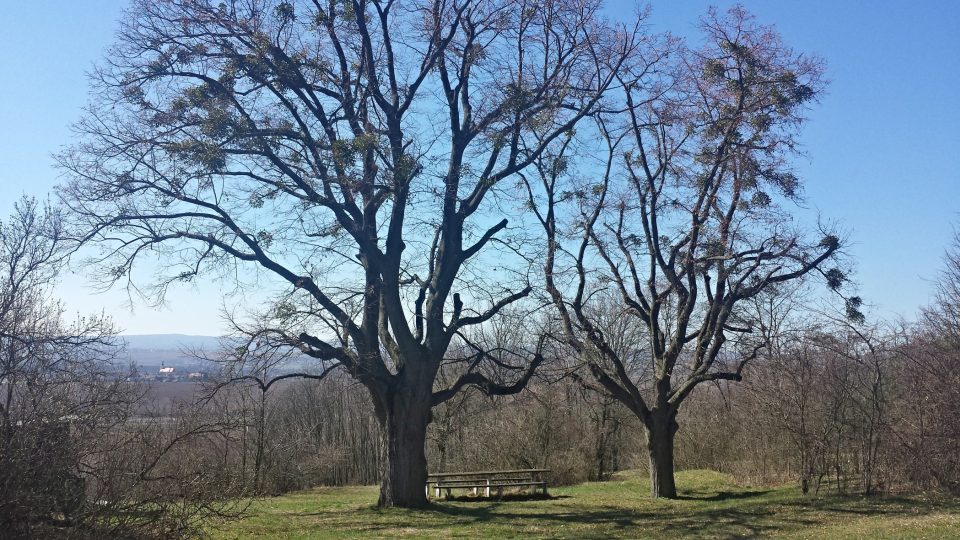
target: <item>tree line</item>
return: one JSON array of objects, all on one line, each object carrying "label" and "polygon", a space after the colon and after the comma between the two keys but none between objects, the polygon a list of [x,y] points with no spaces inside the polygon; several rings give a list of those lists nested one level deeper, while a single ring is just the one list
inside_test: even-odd
[{"label": "tree line", "polygon": [[[269,375],[289,358],[261,354],[259,367],[238,372],[251,353],[234,338],[216,359],[225,367],[219,379],[196,385],[193,393],[159,408],[148,387],[116,376],[118,348],[110,321],[98,316],[67,321],[50,288],[63,265],[62,222],[54,209],[24,199],[0,230],[4,268],[0,424],[0,514],[7,531],[28,536],[168,536],[193,534],[211,518],[241,515],[246,496],[278,494],[319,485],[353,485],[379,482],[387,459],[385,438],[366,390],[347,373],[333,372],[319,379]],[[673,459],[677,469],[706,468],[730,473],[740,481],[755,484],[795,483],[812,498],[824,493],[879,495],[915,491],[960,494],[957,413],[960,337],[956,321],[959,241],[948,251],[935,302],[921,312],[917,323],[893,325],[849,320],[844,312],[811,310],[804,289],[768,298],[771,343],[743,369],[743,382],[720,380],[701,387],[679,410]],[[470,387],[434,408],[425,441],[425,456],[433,471],[506,467],[551,469],[553,484],[606,480],[619,470],[652,468],[645,424],[628,406],[590,383],[591,367],[570,345],[544,350],[546,358],[521,394],[491,395]],[[597,318],[603,331],[633,345],[643,342],[643,325],[613,311]],[[509,350],[527,334],[556,331],[549,319],[540,326],[497,325],[490,342]],[[464,367],[451,360],[441,386],[458,377]]]}]

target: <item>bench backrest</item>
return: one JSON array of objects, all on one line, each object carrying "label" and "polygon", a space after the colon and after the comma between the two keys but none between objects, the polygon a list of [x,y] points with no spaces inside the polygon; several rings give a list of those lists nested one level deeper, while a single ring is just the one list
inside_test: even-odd
[{"label": "bench backrest", "polygon": [[444,473],[433,473],[428,475],[428,483],[462,480],[466,481],[471,480],[489,479],[493,480],[500,479],[504,477],[527,479],[541,478],[543,474],[551,472],[549,469],[516,469],[514,470],[489,471],[454,472]]}]

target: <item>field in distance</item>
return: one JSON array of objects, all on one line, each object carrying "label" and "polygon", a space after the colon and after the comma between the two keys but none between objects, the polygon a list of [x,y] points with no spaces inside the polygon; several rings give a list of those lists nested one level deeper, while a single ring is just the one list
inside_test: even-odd
[{"label": "field in distance", "polygon": [[547,500],[503,501],[488,500],[439,502],[427,510],[375,509],[378,490],[372,486],[316,489],[254,501],[245,519],[211,525],[209,532],[216,539],[251,538],[460,538],[734,538],[738,537],[939,539],[960,537],[960,501],[953,499],[932,499],[917,497],[804,497],[796,487],[750,488],[735,485],[727,475],[709,471],[685,471],[677,473],[679,500],[649,500],[647,482],[635,472],[620,473],[610,481],[550,489],[553,498]]}]

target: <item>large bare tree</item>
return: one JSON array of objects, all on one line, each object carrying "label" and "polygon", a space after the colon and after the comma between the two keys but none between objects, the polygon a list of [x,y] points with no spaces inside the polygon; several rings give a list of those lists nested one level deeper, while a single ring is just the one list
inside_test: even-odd
[{"label": "large bare tree", "polygon": [[[841,270],[826,267],[839,253],[840,239],[824,229],[812,239],[795,224],[787,210],[800,196],[800,181],[791,171],[788,159],[794,151],[804,110],[823,88],[821,62],[788,49],[772,29],[759,25],[741,7],[724,14],[711,11],[701,22],[705,43],[700,49],[672,42],[651,78],[624,81],[624,112],[598,116],[596,132],[600,147],[557,141],[537,160],[536,175],[527,177],[532,205],[545,231],[548,243],[544,269],[548,293],[559,312],[566,340],[579,352],[600,389],[623,402],[646,425],[652,496],[675,497],[673,446],[678,409],[699,384],[715,381],[741,379],[744,368],[763,346],[763,321],[752,300],[818,272],[837,288],[846,278]],[[647,332],[642,344],[625,349],[618,346],[607,320],[612,317],[631,317]],[[855,310],[858,301],[852,298],[849,308]]]},{"label": "large bare tree", "polygon": [[[161,296],[169,285],[207,273],[271,276],[285,287],[255,333],[297,348],[318,361],[322,370],[343,367],[368,389],[388,440],[380,500],[382,506],[419,506],[426,503],[424,439],[432,408],[468,384],[492,393],[518,392],[540,360],[534,351],[503,385],[484,376],[479,362],[450,388],[435,388],[435,378],[448,347],[469,327],[485,323],[531,292],[523,261],[506,235],[515,175],[531,165],[550,144],[602,109],[604,99],[641,43],[638,27],[615,27],[602,20],[596,0],[233,0],[142,0],[130,7],[115,46],[95,74],[93,105],[77,127],[80,141],[61,156],[70,177],[68,203],[85,224],[87,241],[101,246],[105,281],[123,280]],[[156,273],[139,276],[144,258],[156,262]]]}]

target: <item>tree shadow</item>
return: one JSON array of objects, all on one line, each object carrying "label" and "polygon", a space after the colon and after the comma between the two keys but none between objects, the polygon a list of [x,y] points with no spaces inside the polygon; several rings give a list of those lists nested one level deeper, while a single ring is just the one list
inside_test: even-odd
[{"label": "tree shadow", "polygon": [[[645,507],[626,507],[613,504],[586,506],[578,504],[579,494],[532,498],[528,495],[510,494],[498,499],[467,497],[435,502],[422,510],[402,511],[404,521],[419,514],[415,527],[424,530],[469,530],[474,526],[491,526],[516,532],[549,530],[558,532],[558,537],[585,538],[634,537],[638,536],[700,538],[735,538],[785,535],[855,515],[915,516],[939,510],[958,511],[960,502],[893,497],[868,498],[835,496],[822,499],[790,500],[761,498],[776,490],[719,491],[708,490],[690,490],[683,493],[678,504],[665,501]],[[374,534],[394,532],[398,524],[394,510],[370,508],[371,512],[382,517],[364,521],[363,532]],[[324,511],[312,515],[334,516],[335,512]],[[326,523],[336,528],[338,523]]]},{"label": "tree shadow", "polygon": [[537,501],[546,501],[559,500],[571,498],[569,495],[559,495],[527,494],[513,493],[500,496],[485,497],[464,495],[462,496],[453,496],[449,498],[437,499],[430,504],[437,505],[447,502],[486,504],[493,502],[514,502]]},{"label": "tree shadow", "polygon": [[521,527],[526,523],[551,521],[561,525],[603,525],[605,530],[592,533],[588,531],[576,531],[576,538],[605,538],[610,536],[611,529],[625,533],[634,528],[643,529],[654,527],[665,537],[694,537],[704,535],[714,538],[734,538],[760,536],[791,528],[800,528],[815,525],[815,517],[777,516],[771,511],[716,509],[680,514],[667,512],[634,510],[617,507],[602,507],[591,510],[550,511],[531,514],[498,512],[500,503],[483,507],[470,507],[435,505],[432,510],[465,522],[487,523],[493,520],[509,523],[515,527]]},{"label": "tree shadow", "polygon": [[941,511],[954,512],[960,511],[960,500],[949,498],[926,498],[895,495],[881,495],[868,497],[851,495],[830,495],[824,497],[785,502],[784,506],[797,508],[814,509],[822,511],[846,514],[865,515],[888,515],[926,513]]},{"label": "tree shadow", "polygon": [[[464,524],[497,522],[509,523],[511,527],[522,527],[546,521],[565,526],[597,526],[603,531],[576,530],[576,538],[600,538],[623,535],[628,536],[636,529],[662,537],[686,537],[735,538],[777,535],[810,528],[823,523],[823,517],[816,512],[863,515],[906,515],[915,516],[918,509],[925,512],[956,507],[950,503],[936,502],[921,505],[916,499],[896,498],[866,500],[855,498],[837,498],[817,504],[803,504],[799,502],[762,502],[755,499],[774,490],[752,490],[740,492],[724,491],[701,495],[686,493],[680,500],[699,502],[745,501],[731,507],[723,507],[668,509],[634,509],[612,506],[604,506],[587,509],[559,504],[554,508],[549,507],[535,513],[511,512],[509,501],[489,501],[485,504],[457,505],[433,504],[429,510],[445,515]],[[796,510],[799,505],[810,511]],[[568,496],[555,499],[573,499]],[[470,500],[472,504],[483,500]]]},{"label": "tree shadow", "polygon": [[741,491],[737,492],[729,491],[723,491],[717,492],[711,495],[701,494],[695,492],[686,494],[681,494],[676,497],[677,500],[704,501],[721,501],[752,498],[764,495],[772,492],[772,490],[753,490],[751,491]]}]

